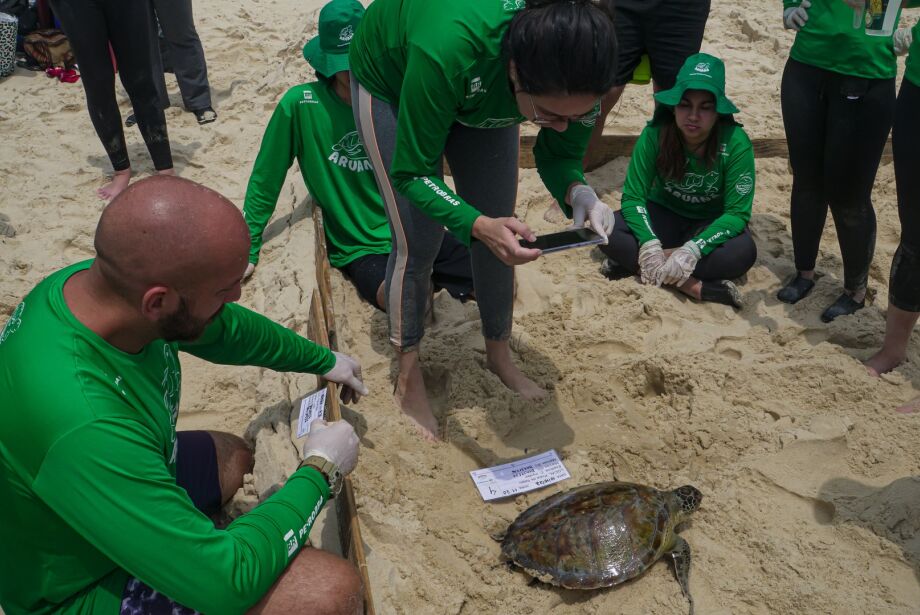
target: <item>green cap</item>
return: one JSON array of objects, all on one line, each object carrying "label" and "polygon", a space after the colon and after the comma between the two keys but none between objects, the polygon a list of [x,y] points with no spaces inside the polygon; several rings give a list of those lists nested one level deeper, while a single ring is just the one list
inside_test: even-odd
[{"label": "green cap", "polygon": [[717,57],[703,53],[698,53],[687,58],[678,74],[675,86],[668,90],[656,93],[653,97],[661,104],[673,107],[679,104],[685,90],[702,90],[710,92],[715,96],[717,113],[726,115],[740,112],[739,109],[725,96],[725,70],[724,63]]},{"label": "green cap", "polygon": [[304,57],[319,75],[331,78],[335,73],[349,70],[348,54],[351,40],[366,9],[356,0],[332,0],[320,10],[318,26],[319,34],[305,44],[303,51]]}]

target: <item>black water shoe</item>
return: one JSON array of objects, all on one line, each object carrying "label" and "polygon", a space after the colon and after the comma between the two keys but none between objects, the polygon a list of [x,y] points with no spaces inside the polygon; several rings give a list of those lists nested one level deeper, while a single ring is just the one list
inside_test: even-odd
[{"label": "black water shoe", "polygon": [[724,304],[739,309],[743,308],[743,298],[740,291],[735,284],[727,280],[718,280],[714,281],[703,281],[701,284],[701,300],[703,301]]},{"label": "black water shoe", "polygon": [[779,301],[793,305],[808,295],[811,291],[815,284],[814,280],[804,278],[801,274],[797,274],[796,277],[779,290],[776,296]]},{"label": "black water shoe", "polygon": [[213,122],[217,119],[217,114],[211,106],[205,108],[196,110],[192,110],[192,112],[196,117],[198,124],[201,125],[207,124]]},{"label": "black water shoe", "polygon": [[861,309],[865,306],[865,300],[857,302],[848,293],[843,293],[836,301],[823,312],[820,318],[823,322],[828,323],[836,319],[837,317],[852,314]]}]

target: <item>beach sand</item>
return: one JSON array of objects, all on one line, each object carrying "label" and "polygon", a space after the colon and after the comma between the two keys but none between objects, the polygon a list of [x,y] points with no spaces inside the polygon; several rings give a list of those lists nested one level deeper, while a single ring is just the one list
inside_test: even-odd
[{"label": "beach sand", "polygon": [[[671,292],[601,277],[599,253],[584,249],[555,254],[519,268],[513,347],[523,370],[551,391],[547,401],[535,404],[517,399],[485,368],[476,304],[460,305],[441,293],[422,351],[430,394],[447,440],[434,446],[419,439],[391,401],[394,366],[384,316],[362,302],[337,272],[334,291],[341,348],[359,357],[372,394],[349,410],[364,444],[354,480],[378,614],[534,614],[685,613],[687,605],[668,566],[661,562],[640,579],[615,590],[577,592],[536,585],[499,562],[499,545],[490,538],[536,500],[579,484],[616,479],[672,488],[690,482],[704,493],[702,506],[682,533],[693,549],[691,584],[698,613],[919,613],[920,567],[920,417],[892,413],[920,390],[920,333],[913,333],[908,363],[880,379],[869,378],[861,364],[882,342],[889,265],[899,234],[892,165],[880,167],[874,197],[878,220],[878,244],[870,282],[875,300],[858,314],[825,326],[817,316],[839,293],[843,270],[830,218],[817,267],[821,277],[812,296],[794,307],[776,302],[775,291],[793,271],[788,209],[791,180],[785,159],[760,159],[752,228],[759,250],[758,262],[741,285],[747,305],[742,311],[697,303]],[[0,214],[7,215],[17,235],[0,238],[0,316],[5,317],[40,278],[67,264],[92,256],[92,234],[103,205],[93,194],[110,168],[84,109],[83,89],[19,70],[0,84],[0,124],[3,136]],[[196,17],[205,46],[219,121],[201,128],[178,107],[182,101],[170,75],[169,128],[178,174],[214,187],[241,206],[248,177],[269,114],[286,88],[313,78],[299,51],[314,29],[321,1],[196,1]],[[258,495],[291,470],[297,457],[288,426],[291,401],[313,389],[314,376],[217,366],[184,356],[185,384],[179,427],[230,430],[256,442],[257,469],[248,491]],[[780,7],[753,0],[714,3],[703,49],[726,59],[730,94],[751,137],[783,137],[778,88],[793,34],[781,28]],[[311,206],[296,169],[289,174],[254,279],[245,286],[242,302],[304,334],[314,281]],[[557,449],[573,478],[561,484],[499,503],[483,504],[467,472],[548,449]],[[608,132],[638,134],[651,111],[650,87],[630,87],[608,122]],[[518,213],[539,233],[557,229],[542,218],[551,201],[533,169],[521,173]],[[618,158],[588,176],[606,202],[617,207],[628,161]],[[138,133],[126,131],[139,177],[153,171]]]}]

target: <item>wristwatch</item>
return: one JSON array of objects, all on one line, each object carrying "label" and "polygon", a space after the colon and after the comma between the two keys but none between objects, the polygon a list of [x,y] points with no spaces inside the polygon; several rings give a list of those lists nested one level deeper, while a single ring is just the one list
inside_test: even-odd
[{"label": "wristwatch", "polygon": [[335,497],[340,491],[342,487],[344,477],[336,464],[330,460],[322,456],[316,455],[310,455],[303,460],[297,469],[308,466],[317,470],[323,475],[329,485],[330,493],[330,497]]}]

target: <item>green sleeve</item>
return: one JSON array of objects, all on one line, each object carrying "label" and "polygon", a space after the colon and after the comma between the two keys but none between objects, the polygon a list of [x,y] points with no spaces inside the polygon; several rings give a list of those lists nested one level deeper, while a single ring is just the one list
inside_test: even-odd
[{"label": "green sleeve", "polygon": [[211,362],[226,365],[252,365],[280,371],[325,374],[335,365],[335,357],[329,349],[322,347],[275,322],[238,304],[225,305],[216,319],[208,327],[203,335],[197,341],[180,344],[179,349]]},{"label": "green sleeve", "polygon": [[454,193],[438,176],[441,158],[450,129],[456,118],[457,96],[442,68],[425,53],[415,48],[411,48],[399,100],[396,143],[390,174],[394,188],[433,219],[442,224],[465,245],[470,245],[473,222],[481,215],[477,209]]},{"label": "green sleeve", "polygon": [[749,139],[737,126],[729,147],[729,157],[723,173],[724,181],[724,212],[692,240],[700,247],[702,256],[711,253],[715,248],[741,233],[750,219],[755,189],[755,166],[753,149]]},{"label": "green sleeve", "polygon": [[583,159],[593,129],[594,121],[571,121],[566,130],[561,132],[546,128],[541,128],[534,146],[534,157],[536,166],[541,179],[548,190],[557,201],[568,217],[572,217],[572,210],[566,199],[569,188],[573,183],[586,183],[583,168]]},{"label": "green sleeve", "polygon": [[276,108],[266,128],[258,155],[254,164],[247,188],[243,210],[243,214],[250,231],[251,243],[249,262],[254,264],[258,263],[263,240],[262,236],[266,225],[274,212],[279,194],[283,186],[288,170],[294,161],[296,136],[290,107],[282,100]]},{"label": "green sleeve", "polygon": [[657,175],[657,169],[656,165],[658,150],[657,136],[659,131],[646,127],[640,135],[632,152],[624,185],[621,202],[621,212],[630,230],[637,239],[640,245],[657,238],[652,228],[647,211],[648,197]]},{"label": "green sleeve", "polygon": [[302,547],[319,510],[329,498],[328,487],[320,474],[309,467],[296,471],[272,497],[222,530],[216,529],[210,519],[196,509],[185,491],[176,484],[164,461],[164,452],[155,446],[156,439],[141,423],[97,421],[71,431],[50,448],[32,486],[43,502],[117,566],[177,602],[201,612],[234,614],[243,612],[260,599]]}]

